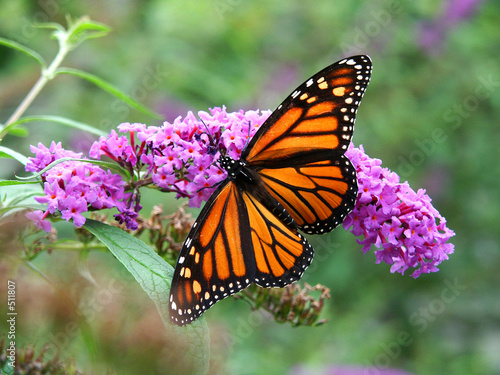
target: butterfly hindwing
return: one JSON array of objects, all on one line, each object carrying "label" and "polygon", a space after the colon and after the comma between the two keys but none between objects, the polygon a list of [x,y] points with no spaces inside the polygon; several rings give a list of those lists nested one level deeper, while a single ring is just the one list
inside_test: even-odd
[{"label": "butterfly hindwing", "polygon": [[298,157],[321,160],[325,151],[334,152],[340,156],[346,151],[352,135],[357,109],[371,76],[372,63],[368,56],[354,56],[342,60],[320,71],[301,85],[277,108],[256,133],[243,153],[241,158],[254,167],[271,165],[296,159]]},{"label": "butterfly hindwing", "polygon": [[271,197],[267,200],[272,200],[272,210],[250,193],[244,192],[243,197],[248,215],[251,232],[253,252],[255,259],[255,275],[252,281],[263,287],[283,287],[299,279],[312,260],[313,254],[313,248],[302,235],[297,232],[295,223],[291,220],[288,212],[276,201]]},{"label": "butterfly hindwing", "polygon": [[339,156],[332,154],[325,160],[281,168],[266,168],[258,171],[266,187],[294,219],[300,229],[309,234],[322,234],[332,230],[343,221],[345,217],[354,207],[358,190],[356,178],[356,172],[350,161],[343,155]]},{"label": "butterfly hindwing", "polygon": [[266,287],[281,287],[299,279],[312,260],[313,251],[306,239],[297,232],[295,224],[283,207],[271,197],[273,210],[269,209],[270,204],[262,203],[250,192],[245,190],[234,181],[228,181],[220,186],[206,204],[192,228],[182,248],[172,282],[170,298],[170,312],[172,323],[179,325],[189,324],[216,302],[243,289],[253,282]]}]

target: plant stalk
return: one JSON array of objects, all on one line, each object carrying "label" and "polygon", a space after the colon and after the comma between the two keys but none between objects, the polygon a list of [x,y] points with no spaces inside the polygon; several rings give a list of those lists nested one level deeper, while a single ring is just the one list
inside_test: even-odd
[{"label": "plant stalk", "polygon": [[7,121],[5,127],[17,121],[24,113],[44,87],[50,80],[54,78],[56,70],[60,65],[66,56],[69,51],[65,43],[61,43],[60,48],[57,54],[54,59],[48,67],[44,70],[42,70],[42,74],[35,84]]}]

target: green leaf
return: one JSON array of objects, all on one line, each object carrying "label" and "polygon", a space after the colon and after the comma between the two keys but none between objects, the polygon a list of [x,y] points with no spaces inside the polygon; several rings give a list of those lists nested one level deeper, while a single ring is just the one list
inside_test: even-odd
[{"label": "green leaf", "polygon": [[42,56],[35,51],[26,46],[11,40],[0,37],[0,44],[17,50],[26,54],[34,59],[41,65],[42,69],[45,69],[47,66],[45,61]]},{"label": "green leaf", "polygon": [[1,180],[0,183],[0,187],[7,186],[19,185],[32,184],[39,184],[39,182],[35,181],[26,181],[8,180]]},{"label": "green leaf", "polygon": [[65,32],[65,30],[63,26],[58,23],[54,22],[43,22],[39,23],[35,23],[34,26],[34,27],[38,28],[53,29],[61,32]]},{"label": "green leaf", "polygon": [[28,184],[24,183],[19,185],[13,185],[9,184],[1,185],[0,194],[0,217],[11,211],[17,211],[23,209],[40,209],[45,210],[47,206],[37,203],[34,199],[34,197],[42,195],[43,188],[38,184]]},{"label": "green leaf", "polygon": [[28,158],[18,152],[6,147],[2,146],[0,146],[0,157],[3,158],[10,158],[18,160],[21,164],[26,165],[28,161]]},{"label": "green leaf", "polygon": [[90,18],[86,17],[82,17],[73,24],[68,31],[69,35],[68,39],[71,44],[76,47],[79,44],[85,40],[88,39],[101,37],[107,35],[111,30],[111,28],[105,24],[90,20]]},{"label": "green leaf", "polygon": [[10,128],[10,125],[9,128],[8,133],[13,136],[22,137],[27,137],[29,134],[28,129],[24,127],[18,126],[14,128]]},{"label": "green leaf", "polygon": [[1,131],[4,132],[8,131],[11,132],[10,128],[20,124],[37,121],[42,121],[58,123],[62,124],[66,126],[81,130],[99,136],[105,136],[107,133],[90,125],[77,121],[63,117],[51,115],[39,115],[35,116],[27,116],[22,118],[17,121],[12,123]]},{"label": "green leaf", "polygon": [[108,82],[103,80],[97,76],[90,73],[86,72],[76,69],[63,67],[56,70],[55,74],[67,74],[74,75],[78,77],[82,78],[96,85],[102,89],[107,92],[128,104],[130,106],[145,114],[154,118],[161,119],[163,116],[149,109],[140,103],[136,101]]},{"label": "green leaf", "polygon": [[41,28],[52,29],[54,30],[52,36],[58,40],[59,44],[68,50],[74,49],[86,39],[95,38],[104,36],[110,32],[111,28],[104,24],[90,20],[89,16],[85,16],[73,21],[70,17],[67,17],[68,28],[67,30],[60,24],[52,22],[35,24],[35,27]]},{"label": "green leaf", "polygon": [[75,161],[94,164],[108,169],[116,172],[125,177],[127,180],[131,178],[129,171],[116,163],[92,159],[88,159],[72,158],[66,157],[64,158],[58,159],[53,162],[38,172],[25,177],[15,176],[20,180],[28,180],[36,178],[40,176],[48,170],[52,168],[56,165],[63,162],[70,161]]},{"label": "green leaf", "polygon": [[209,364],[209,340],[207,324],[202,317],[191,324],[184,327],[171,326],[168,309],[169,303],[168,299],[173,273],[173,268],[146,244],[122,230],[88,218],[84,227],[97,237],[127,269],[139,283],[144,290],[155,303],[166,328],[173,331],[190,344],[188,352],[190,362],[194,364],[195,374],[207,374]]}]

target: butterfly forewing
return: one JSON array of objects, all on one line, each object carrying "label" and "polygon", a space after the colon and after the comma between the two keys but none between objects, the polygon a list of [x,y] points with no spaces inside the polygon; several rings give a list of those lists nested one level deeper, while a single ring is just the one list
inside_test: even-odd
[{"label": "butterfly forewing", "polygon": [[330,150],[340,155],[345,152],[351,139],[358,106],[371,76],[372,63],[368,56],[354,56],[340,61],[324,69],[299,86],[273,113],[266,121],[251,140],[248,146],[242,154],[242,159],[247,161],[251,166],[275,166],[281,162],[285,163],[298,156],[305,157],[311,161],[315,158],[322,161],[324,150]]},{"label": "butterfly forewing", "polygon": [[239,192],[235,184],[230,181],[221,185],[210,198],[202,210],[182,247],[172,282],[170,297],[170,313],[172,322],[178,325],[183,325],[191,322],[217,301],[244,288],[251,283],[251,276],[255,273],[253,255],[248,249],[250,238],[248,215],[242,209],[244,205]]}]

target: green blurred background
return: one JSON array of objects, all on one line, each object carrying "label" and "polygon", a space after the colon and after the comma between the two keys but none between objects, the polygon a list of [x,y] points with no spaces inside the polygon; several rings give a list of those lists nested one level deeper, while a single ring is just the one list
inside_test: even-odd
[{"label": "green blurred background", "polygon": [[[41,0],[37,1],[0,1],[0,35],[30,46],[50,61],[57,49],[55,41],[48,41],[48,31],[31,27],[33,22],[65,22],[65,15],[87,16],[113,27],[111,35],[84,43],[62,64],[97,74],[172,121],[175,117],[225,104],[231,112],[241,109],[273,109],[299,84],[320,69],[350,54],[370,54],[374,67],[372,79],[358,114],[354,143],[364,145],[366,152],[409,181],[413,189],[425,188],[454,232],[455,253],[433,274],[423,275],[418,279],[390,273],[388,264],[375,265],[372,251],[364,256],[352,235],[340,229],[325,237],[310,237],[318,255],[303,279],[330,287],[332,297],[321,316],[330,322],[316,328],[279,325],[260,312],[252,312],[244,302],[227,299],[205,313],[211,330],[212,356],[210,374],[334,374],[342,366],[364,366],[367,374],[377,374],[382,366],[397,368],[415,374],[500,374],[500,308],[499,161],[500,127],[500,2],[491,0],[406,1],[384,0],[351,2],[235,0],[189,1],[144,0],[98,1]],[[154,305],[109,253],[91,253],[84,263],[73,253],[61,251],[38,257],[35,263],[57,287],[68,290],[86,314],[100,356],[93,360],[75,323],[79,318],[51,285],[28,269],[3,261],[0,266],[2,297],[9,277],[18,280],[19,344],[48,344],[61,349],[61,359],[75,358],[79,370],[104,374],[183,373],[176,363],[176,345],[167,338]],[[49,84],[27,113],[62,115],[109,131],[122,122],[162,123],[136,112],[91,84],[70,76],[61,76]],[[0,121],[5,122],[39,76],[38,67],[24,55],[0,46]],[[88,149],[94,137],[49,123],[29,124],[29,138],[7,137],[2,143],[28,156],[30,143],[62,141],[64,147],[79,151]],[[172,195],[145,196],[145,213],[155,204],[163,202],[166,212],[173,212],[179,204]],[[15,162],[2,164],[1,177],[12,176],[20,167]],[[71,233],[69,224],[60,229],[61,236]]]}]

